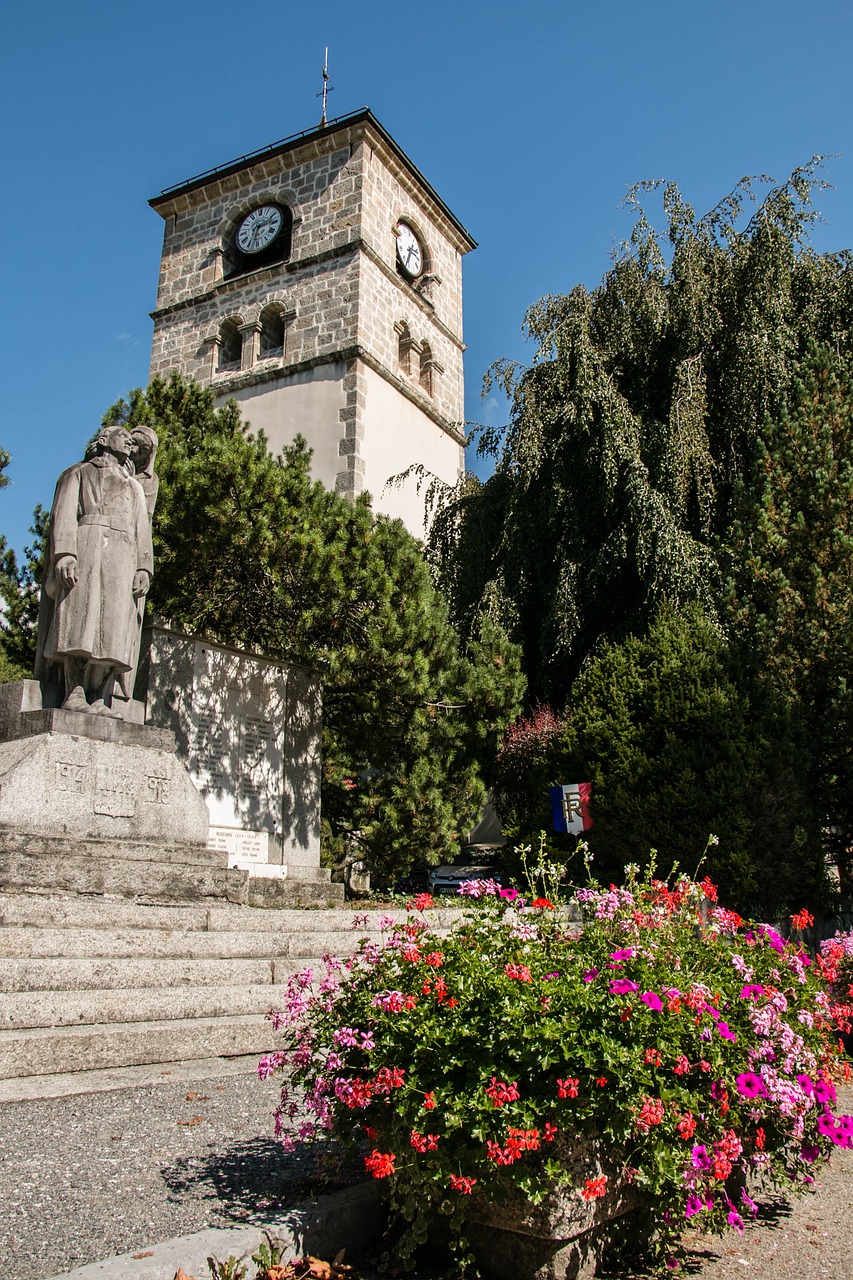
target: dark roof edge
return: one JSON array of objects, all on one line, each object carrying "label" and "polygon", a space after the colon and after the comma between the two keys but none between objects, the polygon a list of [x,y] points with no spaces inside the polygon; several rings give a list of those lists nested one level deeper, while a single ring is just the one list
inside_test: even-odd
[{"label": "dark roof edge", "polygon": [[365,123],[374,129],[397,158],[433,199],[465,241],[474,249],[478,244],[407,155],[366,106],[330,121],[326,125],[297,133],[225,164],[208,170],[188,180],[163,189],[159,195],[149,200],[149,205],[155,209],[180,195],[185,195],[206,185],[213,179],[229,176],[273,156],[284,154],[314,140],[330,136],[356,124]]}]

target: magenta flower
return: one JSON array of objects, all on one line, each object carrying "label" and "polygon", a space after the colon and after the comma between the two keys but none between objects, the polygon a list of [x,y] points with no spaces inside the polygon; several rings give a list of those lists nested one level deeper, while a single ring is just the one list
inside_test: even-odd
[{"label": "magenta flower", "polygon": [[737,1076],[736,1082],[736,1086],[741,1096],[749,1098],[762,1097],[767,1096],[767,1090],[761,1077],[752,1072],[745,1072]]},{"label": "magenta flower", "polygon": [[724,1020],[717,1023],[717,1030],[721,1037],[730,1041],[736,1042],[737,1038],[736,1034],[731,1031],[728,1025]]},{"label": "magenta flower", "polygon": [[796,1078],[805,1095],[811,1095],[814,1090],[814,1085],[810,1077],[805,1074],[798,1074]]},{"label": "magenta flower", "polygon": [[519,895],[519,891],[511,886],[500,890],[498,895],[502,898],[510,902],[514,901]]},{"label": "magenta flower", "polygon": [[702,1210],[704,1206],[702,1200],[695,1193],[688,1196],[685,1207],[684,1216],[687,1218],[691,1217]]},{"label": "magenta flower", "polygon": [[820,1147],[810,1144],[806,1144],[801,1147],[800,1156],[807,1163],[811,1164],[820,1156]]},{"label": "magenta flower", "polygon": [[764,994],[764,988],[759,984],[749,984],[743,986],[740,995],[740,999],[753,999],[760,995]]},{"label": "magenta flower", "polygon": [[741,1197],[742,1201],[750,1212],[753,1218],[757,1217],[758,1209],[758,1204],[750,1197],[744,1188],[741,1193]]},{"label": "magenta flower", "polygon": [[836,1101],[836,1092],[833,1085],[828,1082],[822,1080],[815,1083],[813,1090],[815,1098],[820,1102],[829,1105],[833,1105]]},{"label": "magenta flower", "polygon": [[785,945],[784,941],[776,931],[767,925],[762,924],[758,926],[759,932],[774,950],[781,954],[784,951]]},{"label": "magenta flower", "polygon": [[635,992],[639,990],[638,984],[628,979],[620,979],[612,980],[609,985],[609,989],[612,994],[623,995]]},{"label": "magenta flower", "polygon": [[594,980],[598,976],[599,970],[596,968],[592,968],[583,972],[583,981],[588,983]]},{"label": "magenta flower", "polygon": [[610,958],[615,961],[620,961],[631,958],[635,953],[632,948],[625,948],[614,951]]},{"label": "magenta flower", "polygon": [[653,991],[648,991],[641,994],[640,999],[644,1003],[653,1011],[661,1011],[663,1007],[660,997]]},{"label": "magenta flower", "polygon": [[692,1148],[691,1157],[691,1161],[693,1169],[705,1171],[711,1168],[713,1162],[708,1153],[706,1145],[697,1145]]},{"label": "magenta flower", "polygon": [[737,1229],[742,1234],[744,1231],[744,1225],[741,1217],[733,1207],[727,1215],[727,1220],[729,1224]]},{"label": "magenta flower", "polygon": [[833,1116],[827,1112],[820,1115],[817,1120],[817,1129],[822,1136],[833,1139],[835,1134],[835,1124]]}]

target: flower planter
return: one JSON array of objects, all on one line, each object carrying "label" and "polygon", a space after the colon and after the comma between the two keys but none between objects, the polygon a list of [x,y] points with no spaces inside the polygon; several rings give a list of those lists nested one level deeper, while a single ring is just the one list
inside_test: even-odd
[{"label": "flower planter", "polygon": [[[645,1224],[643,1195],[621,1181],[622,1163],[605,1157],[597,1141],[560,1135],[551,1153],[571,1175],[571,1185],[559,1186],[539,1204],[533,1205],[517,1188],[509,1187],[505,1196],[490,1202],[474,1195],[466,1221],[466,1230],[479,1265],[496,1280],[583,1280],[593,1276],[604,1252],[616,1239],[635,1232],[638,1236]],[[607,1177],[606,1193],[586,1200],[581,1193],[588,1181]]]}]

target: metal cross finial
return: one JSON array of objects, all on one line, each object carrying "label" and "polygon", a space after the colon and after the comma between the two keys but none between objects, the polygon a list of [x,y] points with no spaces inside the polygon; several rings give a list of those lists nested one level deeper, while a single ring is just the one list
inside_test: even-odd
[{"label": "metal cross finial", "polygon": [[333,91],[334,87],[329,84],[328,65],[328,46],[325,51],[324,65],[322,70],[323,82],[323,90],[315,96],[322,97],[322,114],[320,123],[320,127],[324,127],[327,123],[327,93]]}]

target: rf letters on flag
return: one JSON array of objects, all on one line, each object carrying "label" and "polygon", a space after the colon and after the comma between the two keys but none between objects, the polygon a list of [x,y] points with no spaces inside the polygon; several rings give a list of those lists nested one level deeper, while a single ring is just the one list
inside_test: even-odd
[{"label": "rf letters on flag", "polygon": [[553,822],[555,832],[567,834],[581,834],[593,825],[589,812],[589,801],[591,793],[591,783],[582,782],[555,786],[550,788]]}]

